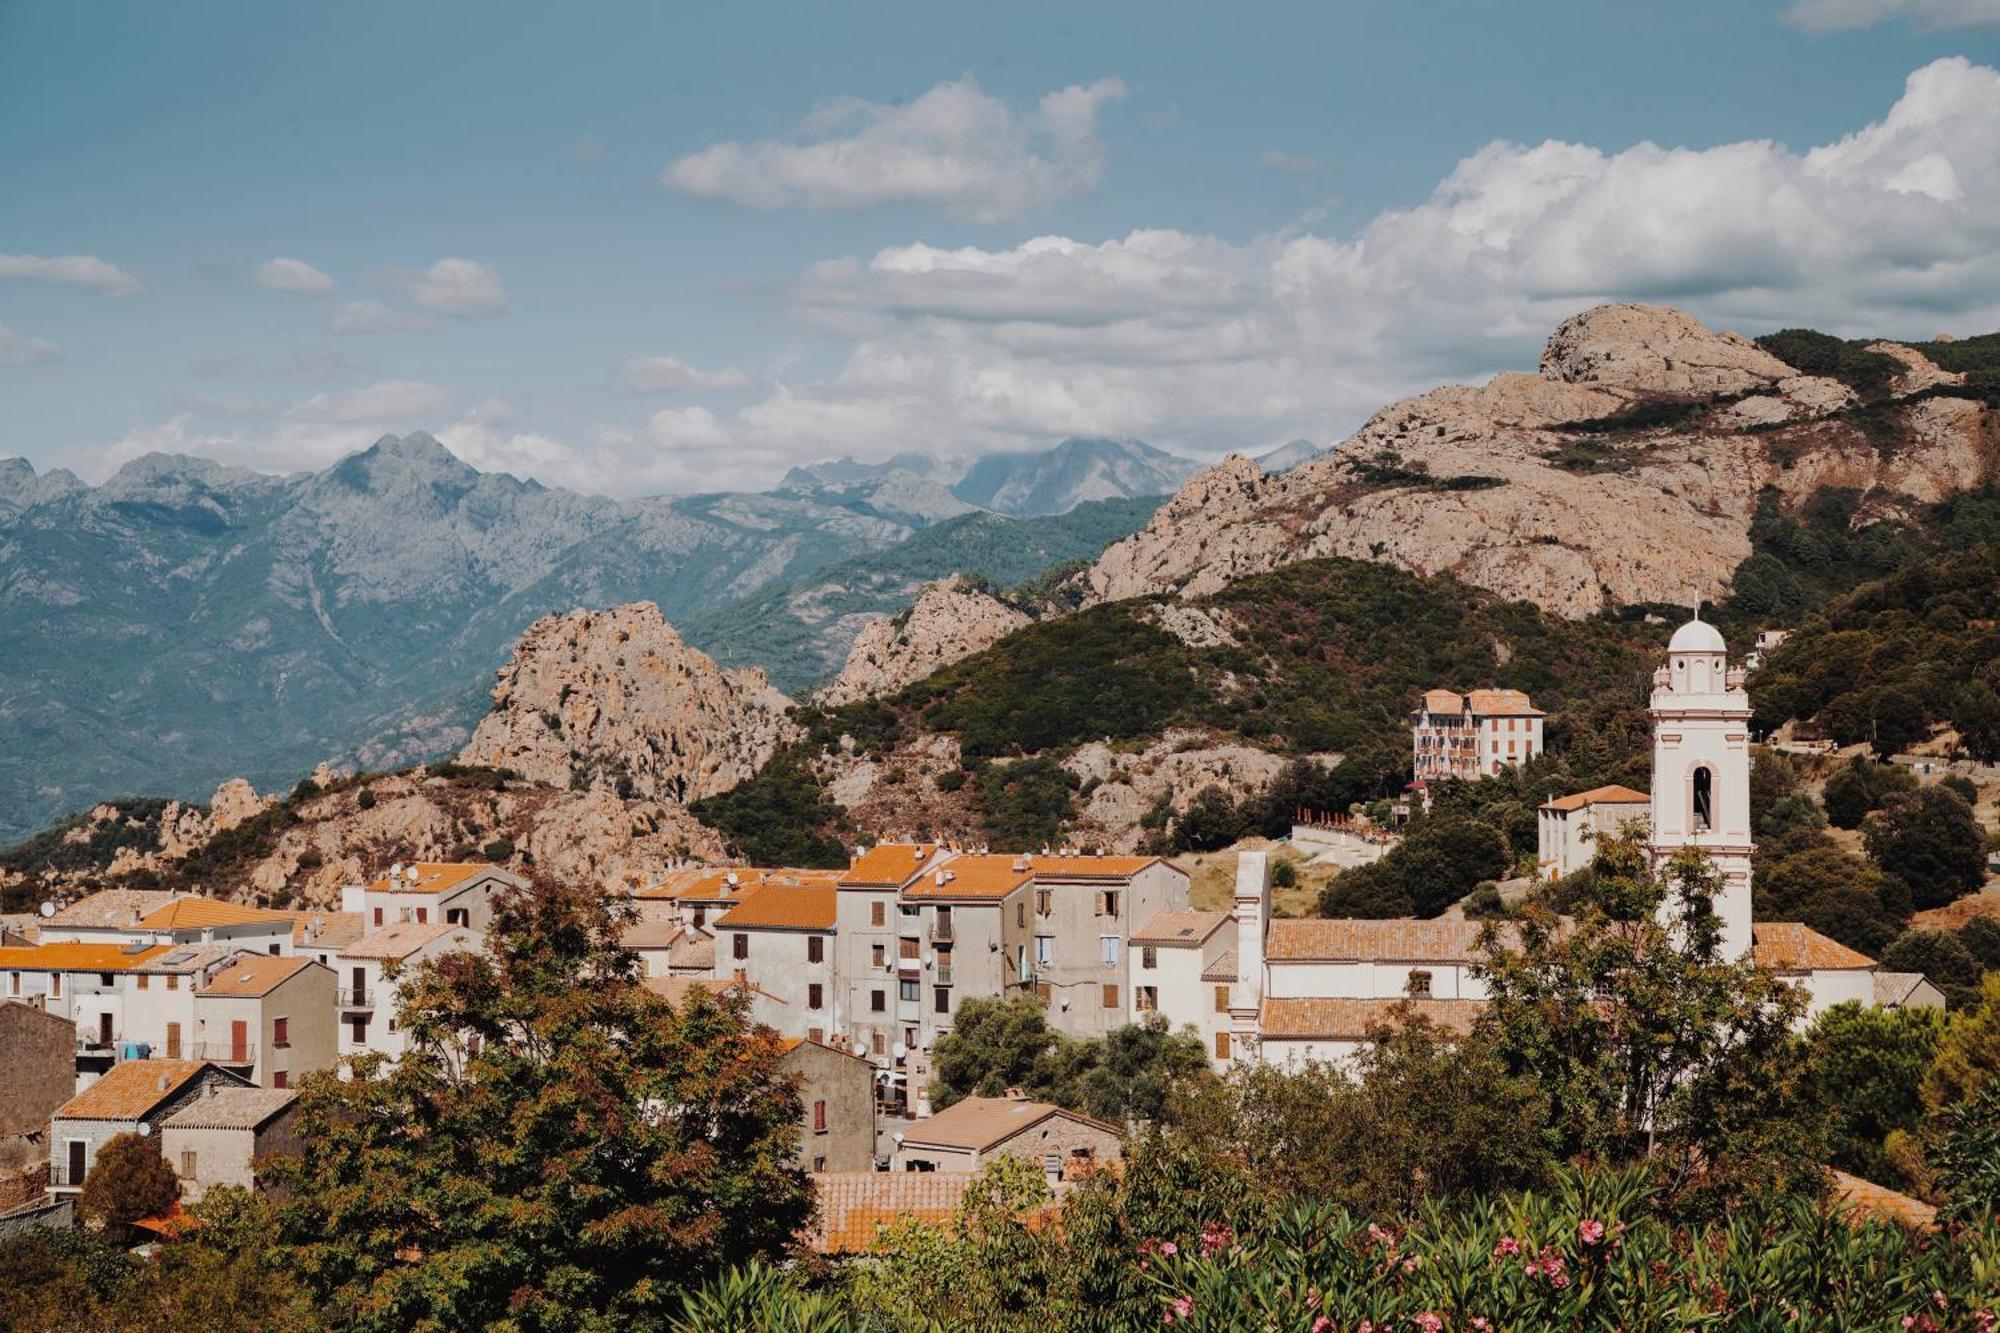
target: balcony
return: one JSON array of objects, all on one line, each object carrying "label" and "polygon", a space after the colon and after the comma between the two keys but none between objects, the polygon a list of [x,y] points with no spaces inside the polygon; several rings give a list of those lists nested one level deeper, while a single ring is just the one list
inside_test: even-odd
[{"label": "balcony", "polygon": [[930,926],[929,933],[930,940],[936,943],[950,943],[955,941],[955,933],[953,921],[949,918],[940,917],[933,920]]},{"label": "balcony", "polygon": [[47,1183],[50,1188],[79,1188],[83,1185],[86,1172],[73,1174],[66,1162],[50,1162],[47,1171]]},{"label": "balcony", "polygon": [[338,1007],[343,1010],[371,1010],[376,1007],[375,992],[372,988],[340,987],[337,993]]},{"label": "balcony", "polygon": [[949,964],[940,964],[934,970],[934,983],[941,986],[949,986],[953,984],[953,967]]},{"label": "balcony", "polygon": [[197,1042],[192,1045],[193,1059],[206,1060],[223,1065],[251,1065],[256,1063],[256,1043],[223,1041],[219,1042]]}]

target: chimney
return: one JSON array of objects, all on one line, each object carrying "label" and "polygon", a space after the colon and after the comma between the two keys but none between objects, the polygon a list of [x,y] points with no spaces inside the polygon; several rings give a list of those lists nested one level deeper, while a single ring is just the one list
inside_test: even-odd
[{"label": "chimney", "polygon": [[158,1090],[163,1093],[167,1091],[171,1085],[171,1077],[165,1074],[161,1074],[156,1081]]},{"label": "chimney", "polygon": [[1231,998],[1232,1034],[1239,1040],[1254,1038],[1263,993],[1265,944],[1271,912],[1271,902],[1267,852],[1251,851],[1239,854],[1233,907],[1238,939],[1238,971]]}]

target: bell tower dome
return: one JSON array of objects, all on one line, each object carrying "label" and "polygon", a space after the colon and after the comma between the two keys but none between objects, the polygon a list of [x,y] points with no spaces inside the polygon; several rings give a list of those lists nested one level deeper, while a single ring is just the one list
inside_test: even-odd
[{"label": "bell tower dome", "polygon": [[1698,607],[1693,619],[1676,630],[1669,643],[1665,660],[1654,674],[1650,713],[1653,727],[1652,850],[1656,867],[1683,849],[1698,848],[1718,871],[1722,879],[1714,907],[1722,920],[1724,957],[1735,959],[1747,955],[1751,947],[1750,873],[1754,842],[1750,825],[1749,780],[1749,702],[1742,668],[1728,666],[1726,641],[1716,627],[1700,619]]}]

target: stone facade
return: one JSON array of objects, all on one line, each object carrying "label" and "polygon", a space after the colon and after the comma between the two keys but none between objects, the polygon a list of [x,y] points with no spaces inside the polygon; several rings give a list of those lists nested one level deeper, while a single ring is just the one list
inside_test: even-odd
[{"label": "stone facade", "polygon": [[876,1156],[875,1084],[873,1066],[861,1057],[811,1041],[794,1040],[782,1059],[782,1068],[799,1076],[802,1111],[799,1161],[802,1169],[815,1172],[853,1172],[873,1170]]},{"label": "stone facade", "polygon": [[76,1090],[74,1025],[70,1021],[24,1004],[0,1004],[0,1176],[47,1157],[47,1136],[52,1114],[73,1096]]}]

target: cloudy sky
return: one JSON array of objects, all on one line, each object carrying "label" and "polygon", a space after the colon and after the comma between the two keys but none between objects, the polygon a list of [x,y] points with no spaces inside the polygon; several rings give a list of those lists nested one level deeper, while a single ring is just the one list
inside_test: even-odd
[{"label": "cloudy sky", "polygon": [[762,486],[798,460],[1039,447],[1071,434],[1135,435],[1192,456],[1341,437],[1386,400],[1439,382],[1529,366],[1554,321],[1601,299],[1667,301],[1749,334],[1790,325],[1911,338],[2000,327],[2000,0],[1864,0],[1236,5],[1193,3],[666,5],[505,3],[321,4],[0,0],[0,452],[98,477],[147,450],[196,453],[273,471],[320,466],[386,432],[431,429],[473,464],[617,495]]}]

